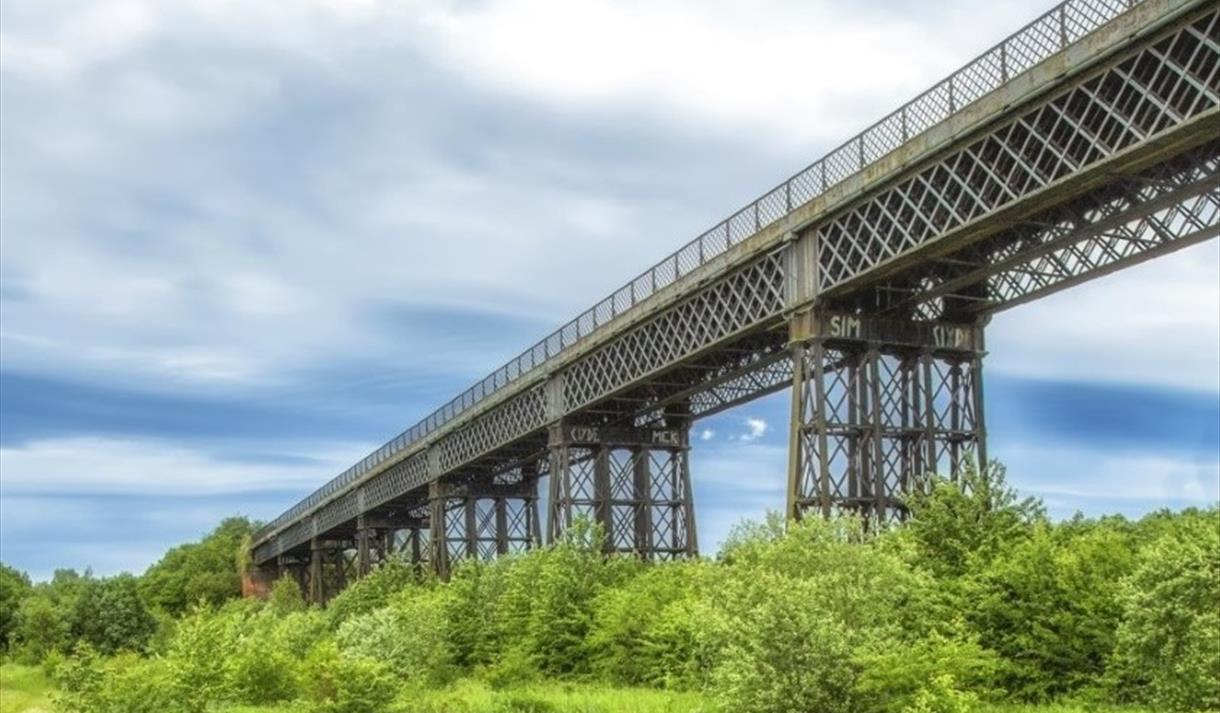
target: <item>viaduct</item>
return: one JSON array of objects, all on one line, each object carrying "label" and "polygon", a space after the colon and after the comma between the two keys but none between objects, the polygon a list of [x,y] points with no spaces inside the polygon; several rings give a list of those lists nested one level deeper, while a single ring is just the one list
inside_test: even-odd
[{"label": "viaduct", "polygon": [[[1195,0],[1066,0],[889,115],[694,239],[309,495],[256,533],[251,552],[256,581],[291,574],[313,602],[321,602],[392,554],[432,567],[445,577],[458,559],[494,557],[551,541],[581,516],[601,524],[607,551],[660,559],[694,555],[697,547],[689,458],[691,422],[767,394],[792,388],[786,513],[791,519],[853,510],[877,521],[903,517],[903,495],[931,472],[950,474],[987,459],[983,380],[986,324],[992,314],[1220,234],[1220,4]],[[546,518],[539,511],[539,483],[547,486]]]}]

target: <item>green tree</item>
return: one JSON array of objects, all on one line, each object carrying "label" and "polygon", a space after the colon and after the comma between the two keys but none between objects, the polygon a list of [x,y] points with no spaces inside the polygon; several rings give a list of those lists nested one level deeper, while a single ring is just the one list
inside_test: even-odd
[{"label": "green tree", "polygon": [[960,576],[990,560],[1005,548],[1031,534],[1035,523],[1045,521],[1045,512],[1040,502],[1032,498],[1020,499],[1015,490],[1007,486],[1005,469],[1000,464],[993,463],[981,471],[971,467],[964,471],[957,483],[936,477],[927,491],[913,495],[909,503],[912,516],[905,528],[906,535],[914,542],[919,556],[918,563],[942,578]]},{"label": "green tree", "polygon": [[246,517],[233,517],[225,520],[199,542],[182,545],[169,550],[160,560],[148,569],[142,579],[142,585],[148,602],[177,616],[182,615],[191,606],[201,602],[216,605],[241,596],[241,578],[238,556],[243,544],[256,528]]},{"label": "green tree", "polygon": [[22,601],[31,591],[31,584],[27,574],[16,569],[0,563],[0,651],[8,651],[11,647],[12,635],[18,621],[18,611]]},{"label": "green tree", "polygon": [[1110,676],[1121,695],[1150,703],[1163,710],[1220,710],[1220,509],[1185,514],[1140,552],[1138,568],[1125,583],[1122,595],[1123,610]]},{"label": "green tree", "polygon": [[122,651],[142,651],[157,629],[157,622],[144,602],[137,579],[128,573],[114,577],[87,581],[73,601],[70,612],[71,632],[74,639],[86,642],[105,656]]}]

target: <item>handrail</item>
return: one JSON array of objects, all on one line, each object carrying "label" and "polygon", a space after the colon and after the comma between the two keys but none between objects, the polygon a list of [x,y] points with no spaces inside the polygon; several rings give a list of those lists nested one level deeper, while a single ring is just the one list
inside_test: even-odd
[{"label": "handrail", "polygon": [[993,90],[1135,6],[1144,0],[1065,0],[943,80],[716,225],[593,306],[340,474],[259,530],[253,538],[256,543],[319,504],[493,394],[581,342],[639,304],[822,193]]}]

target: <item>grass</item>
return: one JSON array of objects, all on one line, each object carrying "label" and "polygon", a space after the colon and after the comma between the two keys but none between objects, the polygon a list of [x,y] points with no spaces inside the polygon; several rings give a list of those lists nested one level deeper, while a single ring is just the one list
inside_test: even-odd
[{"label": "grass", "polygon": [[[465,680],[447,689],[405,693],[397,710],[410,713],[712,713],[709,701],[696,694],[683,694],[644,689],[619,689],[581,684],[540,684],[497,691],[478,681]],[[0,713],[54,713],[50,698],[54,686],[39,669],[5,663],[0,669]],[[1153,713],[1146,709],[1066,705],[1024,706],[1016,705],[989,707],[978,713]],[[289,706],[235,706],[216,713],[289,713],[300,709]]]},{"label": "grass", "polygon": [[45,677],[40,669],[9,664],[5,664],[0,667],[0,713],[49,713],[53,711],[50,696],[54,685]]}]

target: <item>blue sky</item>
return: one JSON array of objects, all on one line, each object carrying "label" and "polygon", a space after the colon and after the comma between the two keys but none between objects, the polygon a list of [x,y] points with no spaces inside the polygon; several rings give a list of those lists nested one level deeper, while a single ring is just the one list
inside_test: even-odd
[{"label": "blue sky", "polygon": [[[621,3],[608,0],[442,1],[11,0],[0,21],[0,558],[43,578],[58,566],[141,571],[170,545],[197,537],[229,513],[270,517],[647,266],[1045,9],[1042,3],[860,2],[850,7],[819,1]],[[988,333],[987,394],[991,455],[1007,463],[1012,481],[1061,516],[1211,504],[1220,496],[1220,251],[1215,240],[996,317]],[[698,524],[705,549],[712,549],[735,521],[783,506],[785,393],[702,422],[694,456]]]}]

